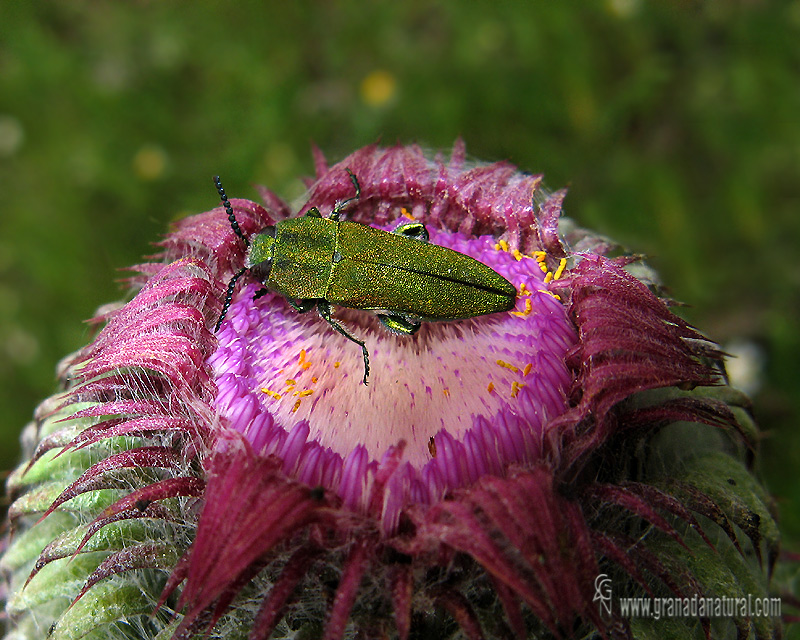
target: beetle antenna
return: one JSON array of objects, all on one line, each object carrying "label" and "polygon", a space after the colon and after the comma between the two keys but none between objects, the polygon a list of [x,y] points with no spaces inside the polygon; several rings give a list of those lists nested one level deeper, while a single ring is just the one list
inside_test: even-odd
[{"label": "beetle antenna", "polygon": [[231,204],[230,203],[223,187],[219,176],[214,176],[213,180],[219,194],[222,203],[227,213],[229,221],[234,232],[249,248],[250,244],[248,239],[242,231],[237,221]]},{"label": "beetle antenna", "polygon": [[215,326],[214,330],[215,334],[219,329],[231,305],[232,300],[235,287],[237,282],[247,270],[246,268],[242,268],[234,274],[228,284],[222,310],[219,318]]}]

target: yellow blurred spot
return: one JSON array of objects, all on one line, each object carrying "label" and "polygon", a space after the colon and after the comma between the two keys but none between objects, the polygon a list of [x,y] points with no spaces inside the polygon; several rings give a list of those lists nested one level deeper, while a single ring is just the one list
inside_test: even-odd
[{"label": "yellow blurred spot", "polygon": [[296,155],[292,146],[284,142],[276,141],[267,147],[263,157],[262,163],[266,174],[280,178],[282,178],[293,175],[294,170],[298,163]]},{"label": "yellow blurred spot", "polygon": [[311,378],[312,383],[315,384],[318,382],[318,377],[315,376]]},{"label": "yellow blurred spot", "polygon": [[339,368],[341,364],[339,361],[335,361],[337,362],[334,362],[334,368]]},{"label": "yellow blurred spot", "polygon": [[494,390],[494,383],[492,382],[490,382],[487,387],[487,391],[491,394]]},{"label": "yellow blurred spot", "polygon": [[145,145],[137,151],[132,160],[132,165],[134,172],[140,179],[150,181],[160,178],[164,173],[167,165],[168,157],[165,151],[160,147],[153,145]]},{"label": "yellow blurred spot", "polygon": [[444,388],[443,391],[444,396],[449,398],[450,397],[450,393],[449,388]]},{"label": "yellow blurred spot", "polygon": [[609,12],[620,18],[628,18],[640,8],[640,0],[607,0],[606,5]]},{"label": "yellow blurred spot", "polygon": [[288,379],[284,381],[287,386],[293,386],[296,384],[296,380],[292,379]]},{"label": "yellow blurred spot", "polygon": [[362,100],[368,105],[374,107],[379,107],[384,105],[388,102],[395,96],[397,88],[397,81],[395,76],[387,70],[379,69],[371,72],[361,81],[360,91]]},{"label": "yellow blurred spot", "polygon": [[25,132],[19,120],[9,115],[0,114],[0,157],[11,157],[21,148],[25,138]]}]

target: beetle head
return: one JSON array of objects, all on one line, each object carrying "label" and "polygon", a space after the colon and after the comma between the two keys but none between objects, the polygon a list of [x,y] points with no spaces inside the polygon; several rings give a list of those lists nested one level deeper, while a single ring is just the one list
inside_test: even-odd
[{"label": "beetle head", "polygon": [[250,238],[250,244],[245,261],[245,266],[249,271],[252,276],[262,283],[266,283],[270,275],[273,259],[275,240],[275,226],[269,226]]}]

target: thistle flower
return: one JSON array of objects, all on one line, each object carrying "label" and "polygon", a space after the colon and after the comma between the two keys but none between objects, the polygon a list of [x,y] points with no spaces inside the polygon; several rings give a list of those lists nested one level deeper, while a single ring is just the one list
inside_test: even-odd
[{"label": "thistle flower", "polygon": [[[373,369],[369,386],[362,385],[362,352],[315,313],[300,314],[279,294],[256,295],[260,285],[245,276],[216,334],[227,282],[244,262],[244,248],[221,207],[180,222],[163,243],[163,261],[136,266],[138,292],[129,303],[102,309],[94,322],[105,325],[94,341],[59,367],[63,391],[43,403],[22,436],[28,458],[10,477],[9,543],[1,563],[7,579],[9,638],[168,637],[436,638],[659,637],[658,621],[629,618],[598,606],[596,578],[605,574],[624,595],[765,596],[779,541],[770,499],[750,473],[758,434],[745,397],[728,386],[718,348],[671,311],[652,274],[636,256],[612,256],[613,246],[560,217],[564,192],[546,193],[538,176],[521,173],[510,164],[469,165],[459,142],[449,158],[429,157],[416,147],[365,147],[332,167],[315,151],[316,174],[300,214],[315,206],[324,214],[354,195],[346,167],[360,180],[361,194],[341,215],[390,231],[408,217],[427,225],[432,242],[475,257],[512,282],[519,293],[513,310],[459,321],[426,324],[412,337],[387,333],[367,311],[337,309],[336,319],[367,344]],[[780,621],[737,613],[727,618],[679,618],[668,622],[671,632],[682,637],[768,637],[780,630]],[[246,237],[295,213],[273,193],[262,188],[263,203],[230,200]]]}]

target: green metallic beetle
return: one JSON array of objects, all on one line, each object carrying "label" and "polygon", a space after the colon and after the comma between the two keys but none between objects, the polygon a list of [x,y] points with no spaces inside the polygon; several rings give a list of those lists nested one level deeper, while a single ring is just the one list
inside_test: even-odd
[{"label": "green metallic beetle", "polygon": [[513,284],[488,266],[465,254],[428,242],[429,236],[425,226],[418,222],[403,223],[390,233],[358,222],[338,220],[342,210],[360,197],[360,186],[355,174],[347,170],[356,192],[353,197],[336,204],[327,219],[313,206],[304,216],[281,221],[248,238],[243,234],[218,176],[214,181],[234,232],[248,247],[244,267],[233,276],[228,286],[222,311],[214,331],[219,328],[230,306],[237,281],[248,272],[266,288],[257,291],[254,300],[269,291],[279,292],[301,314],[316,307],[320,315],[333,329],[361,347],[364,361],[363,384],[367,384],[369,373],[369,354],[364,342],[352,335],[332,317],[331,305],[375,312],[382,324],[396,334],[413,335],[424,321],[450,321],[510,310],[515,306],[517,291]]}]

